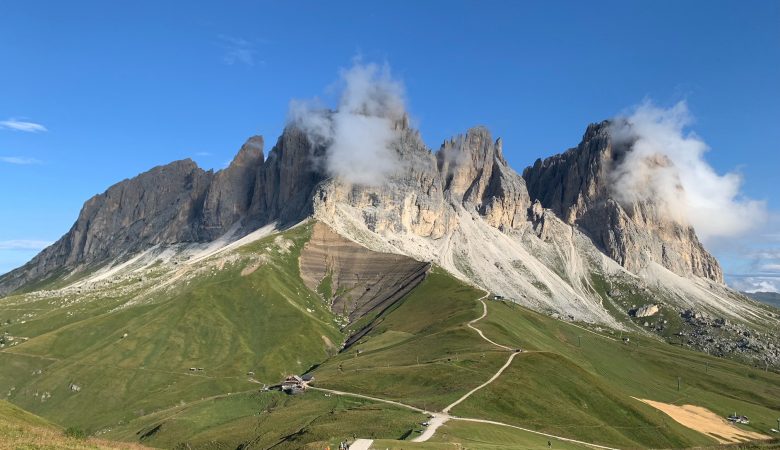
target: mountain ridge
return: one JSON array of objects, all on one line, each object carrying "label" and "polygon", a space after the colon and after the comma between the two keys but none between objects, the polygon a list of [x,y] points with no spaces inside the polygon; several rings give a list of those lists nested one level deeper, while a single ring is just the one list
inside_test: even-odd
[{"label": "mountain ridge", "polygon": [[[191,160],[174,161],[118,183],[86,202],[75,224],[67,234],[24,266],[0,277],[0,293],[8,293],[34,279],[45,278],[57,269],[81,270],[83,266],[100,264],[156,244],[167,245],[184,242],[208,242],[229,233],[238,237],[272,222],[294,223],[311,214],[316,200],[315,189],[329,178],[316,163],[326,150],[314,145],[304,132],[288,125],[265,160],[262,136],[250,137],[227,168],[216,172],[202,170]],[[501,139],[493,140],[487,128],[479,126],[443,143],[437,152],[430,151],[405,120],[398,125],[401,143],[399,157],[407,166],[401,168],[422,182],[416,205],[421,212],[420,222],[408,224],[419,234],[436,237],[454,226],[432,212],[443,205],[434,198],[439,190],[449,199],[474,206],[490,225],[503,230],[519,228],[528,219],[533,200],[552,210],[564,221],[582,228],[607,255],[631,271],[637,272],[649,260],[638,248],[648,244],[652,247],[650,259],[679,274],[701,276],[722,282],[722,272],[717,262],[700,244],[693,230],[671,222],[655,221],[647,211],[653,206],[644,204],[626,209],[609,197],[603,172],[607,171],[612,151],[606,122],[589,125],[579,146],[564,153],[537,162],[524,170],[522,177],[508,166],[503,156]],[[579,175],[577,169],[586,165],[590,174]],[[424,173],[417,173],[420,164],[432,166]],[[410,158],[410,148],[420,150]],[[660,233],[667,239],[656,239]]]},{"label": "mountain ridge", "polygon": [[[668,333],[667,321],[678,321],[690,311],[763,330],[774,316],[722,284],[719,265],[697,240],[694,229],[661,218],[649,202],[628,207],[613,200],[606,174],[614,153],[607,122],[589,125],[579,146],[527,168],[522,175],[510,168],[503,154],[503,142],[481,126],[444,142],[436,152],[427,147],[416,130],[404,119],[392,121],[394,139],[387,144],[397,164],[394,171],[372,185],[356,184],[327,174],[328,142],[315,139],[298,126],[288,125],[265,158],[262,136],[250,137],[227,168],[216,172],[203,170],[190,160],[173,162],[117,184],[87,202],[72,230],[26,265],[0,277],[0,294],[61,286],[84,287],[126,277],[160,262],[176,275],[178,264],[207,257],[227,248],[313,218],[343,237],[372,251],[407,256],[419,262],[438,265],[465,282],[554,317],[624,329],[636,327],[661,335]],[[628,302],[640,291],[640,303],[654,302],[667,312],[657,321],[637,321],[630,312],[640,306]],[[696,338],[691,344],[708,351],[717,343]],[[691,327],[708,326],[709,322],[690,322]],[[325,281],[312,280],[309,288]]]}]

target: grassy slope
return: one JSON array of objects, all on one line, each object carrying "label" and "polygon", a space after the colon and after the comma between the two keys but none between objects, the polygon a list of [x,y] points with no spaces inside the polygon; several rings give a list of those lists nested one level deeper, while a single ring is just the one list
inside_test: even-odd
[{"label": "grassy slope", "polygon": [[[377,318],[365,318],[360,327],[373,320],[373,330],[348,350],[332,357],[325,340],[338,344],[342,338],[325,303],[301,283],[296,259],[310,228],[305,225],[284,234],[295,243],[288,254],[275,248],[273,236],[237,250],[239,259],[157,296],[156,301],[105,315],[109,305],[68,305],[79,312],[70,316],[42,301],[27,305],[44,311],[24,325],[16,308],[0,309],[0,314],[14,315],[14,334],[31,336],[30,341],[0,353],[0,390],[13,401],[60,424],[108,430],[108,437],[129,440],[167,448],[186,441],[193,448],[233,448],[247,442],[259,447],[296,448],[335,443],[352,435],[394,440],[420,429],[421,414],[384,404],[311,392],[295,397],[256,392],[258,385],[247,381],[246,371],[253,370],[260,381],[271,383],[287,372],[301,372],[316,363],[317,386],[393,399],[431,410],[439,410],[492,376],[509,355],[481,339],[466,323],[480,316],[482,305],[475,301],[483,293],[462,284],[438,268],[396,307]],[[471,397],[452,411],[458,415],[498,420],[569,437],[623,447],[673,447],[710,444],[714,441],[679,425],[631,396],[669,402],[699,404],[720,413],[736,410],[752,417],[754,430],[765,432],[780,407],[780,378],[772,374],[632,335],[630,347],[514,305],[489,301],[489,315],[476,325],[495,341],[535,351],[520,355],[497,382]],[[452,441],[474,448],[546,448],[546,437],[486,424],[450,422],[428,444],[382,441],[383,448],[452,448]],[[253,262],[243,259],[262,253],[270,256],[270,261],[246,277],[240,272]],[[71,382],[83,387],[77,394],[67,389]],[[205,367],[204,372],[189,373],[188,367]],[[553,448],[578,448],[557,441]],[[112,306],[128,299],[118,298],[106,301]],[[677,376],[683,378],[682,390],[676,391]]]},{"label": "grassy slope", "polygon": [[[717,411],[734,406],[757,418],[755,428],[762,432],[777,402],[777,377],[737,364],[676,348],[658,341],[632,336],[632,347],[513,305],[489,301],[489,316],[476,324],[492,339],[527,349],[498,380],[454,409],[456,415],[496,420],[562,436],[624,448],[714,445],[714,440],[686,428],[631,396],[674,402],[698,403]],[[506,360],[508,352],[497,351],[464,325],[481,314],[481,305],[474,300],[482,295],[437,269],[423,283],[393,310],[377,319],[375,328],[350,350],[327,360],[315,370],[317,385],[396,400],[430,409],[440,409],[491,376]],[[429,443],[419,444],[394,440],[410,430],[419,431],[419,414],[363,400],[331,397],[312,391],[303,396],[292,398],[270,393],[249,394],[229,399],[247,407],[221,408],[204,403],[186,406],[173,412],[172,417],[148,416],[136,420],[111,437],[129,439],[164,423],[154,445],[186,441],[195,448],[213,440],[229,445],[252,441],[262,445],[299,431],[280,447],[289,448],[326,441],[333,445],[341,439],[340,434],[382,438],[376,444],[382,448],[439,449],[458,443],[471,448],[546,448],[547,437],[494,425],[451,421]],[[692,366],[684,375],[682,391],[676,392],[676,378],[664,377],[663,369]],[[347,417],[342,402],[359,402],[364,409],[380,411],[374,415],[360,409]],[[553,439],[554,448],[580,448],[576,445]],[[272,413],[266,411],[269,403],[276,403]],[[725,376],[710,375],[728,369]],[[705,363],[709,364],[707,374],[701,373]],[[322,414],[331,407],[331,416]]]},{"label": "grassy slope", "polygon": [[414,443],[383,440],[375,441],[375,448],[398,450],[450,450],[454,448],[466,448],[472,450],[546,449],[548,449],[547,443],[549,440],[554,450],[574,450],[593,449],[586,446],[496,425],[458,421],[451,421],[442,426],[432,440],[425,443]]},{"label": "grassy slope", "polygon": [[141,449],[142,447],[138,445],[94,439],[78,439],[66,436],[61,428],[41,418],[23,410],[7,402],[0,400],[0,449],[27,449],[32,450],[55,449],[83,450],[90,449]]},{"label": "grassy slope", "polygon": [[[660,412],[631,398],[635,396],[671,402],[683,400],[721,412],[735,409],[756,418],[753,428],[765,434],[778,407],[778,376],[757,371],[745,366],[674,347],[655,340],[633,336],[631,347],[516,306],[491,301],[488,318],[478,323],[495,341],[540,352],[521,355],[498,381],[457,407],[453,412],[458,415],[494,419],[564,436],[619,446],[675,447],[712,444],[713,440],[679,425]],[[462,286],[446,274],[434,273],[396,309],[380,320],[380,324],[352,350],[323,364],[317,371],[319,384],[327,387],[395,399],[417,406],[439,409],[488,378],[506,360],[506,355],[481,341],[473,331],[464,327],[465,322],[479,316],[480,306],[474,301],[481,293]],[[676,376],[682,377],[682,390],[676,391]]]},{"label": "grassy slope", "polygon": [[483,293],[458,282],[440,269],[435,269],[399,306],[376,321],[376,326],[371,332],[348,350],[325,362],[315,371],[318,386],[355,392],[397,400],[426,409],[441,409],[491,376],[504,362],[507,357],[464,325],[481,314],[481,305],[474,301]]},{"label": "grassy slope", "polygon": [[[253,370],[256,378],[270,384],[277,382],[283,374],[301,372],[328,356],[327,341],[339,343],[341,336],[329,311],[300,281],[297,262],[300,246],[307,240],[310,227],[305,226],[286,232],[285,237],[296,243],[289,252],[279,251],[270,238],[243,247],[239,254],[248,257],[257,252],[270,252],[270,261],[246,277],[240,274],[246,263],[240,258],[233,264],[186,283],[182,283],[169,294],[160,294],[156,302],[126,308],[110,314],[87,314],[83,320],[74,320],[54,330],[32,337],[28,342],[0,352],[0,386],[11,401],[64,425],[76,425],[93,430],[112,426],[181,402],[192,402],[211,395],[255,389],[257,385],[247,381],[246,371]],[[204,372],[190,373],[189,367],[204,367]],[[71,382],[81,387],[79,393],[69,390]],[[30,376],[39,369],[42,374]]]},{"label": "grassy slope", "polygon": [[169,449],[184,441],[193,448],[236,448],[240,445],[251,444],[251,448],[267,448],[273,445],[280,449],[295,449],[307,444],[329,442],[332,446],[355,435],[369,437],[399,438],[409,431],[412,424],[426,420],[424,416],[408,410],[360,399],[325,395],[315,391],[308,392],[304,395],[290,396],[277,391],[268,391],[225,396],[166,411],[138,419],[109,433],[112,438],[126,440],[140,440],[145,444]]},{"label": "grassy slope", "polygon": [[[495,384],[477,394],[455,410],[455,414],[487,413],[490,418],[516,423],[532,424],[532,428],[557,432],[569,436],[591,436],[594,441],[613,439],[610,435],[621,429],[607,430],[606,426],[631,426],[622,414],[609,414],[620,409],[606,406],[612,402],[642,413],[645,417],[631,419],[637,426],[644,422],[659,422],[671,431],[666,443],[659,441],[666,433],[642,432],[627,427],[624,435],[646,445],[679,446],[685,444],[705,444],[699,435],[689,433],[664,417],[636,404],[630,397],[646,398],[676,404],[693,404],[703,406],[723,415],[736,411],[751,417],[750,429],[764,433],[774,425],[780,406],[780,376],[770,372],[762,372],[741,364],[682,349],[653,339],[632,335],[630,345],[604,338],[566,323],[556,321],[518,306],[499,302],[490,302],[488,316],[479,326],[491,338],[500,342],[510,342],[535,351],[516,359],[511,372]],[[567,406],[589,411],[588,417],[576,418]],[[681,378],[681,389],[677,390],[677,377]],[[567,427],[583,423],[582,429]],[[506,392],[514,392],[508,399]]]}]

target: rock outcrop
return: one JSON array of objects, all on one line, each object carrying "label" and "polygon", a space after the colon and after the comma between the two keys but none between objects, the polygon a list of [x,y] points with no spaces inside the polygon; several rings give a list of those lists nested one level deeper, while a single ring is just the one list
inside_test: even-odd
[{"label": "rock outcrop", "polygon": [[323,158],[324,149],[314,147],[303,131],[289,126],[284,131],[262,166],[257,168],[251,203],[244,221],[244,228],[251,229],[276,221],[280,222],[282,226],[296,223],[312,213],[312,198],[315,188],[325,177],[317,163]]},{"label": "rock outcrop", "polygon": [[159,244],[169,244],[197,240],[199,226],[194,219],[201,214],[201,207],[213,177],[213,173],[202,171],[192,160],[184,160],[157,167],[132,179],[123,181],[111,187],[107,191],[88,200],[83,207],[75,224],[65,235],[22,267],[0,277],[0,295],[10,292],[33,280],[42,280],[58,273],[62,274]]},{"label": "rock outcrop", "polygon": [[299,260],[301,275],[304,282],[312,291],[320,293],[329,304],[333,312],[347,316],[352,322],[372,312],[380,312],[391,306],[423,281],[430,265],[402,255],[374,252],[341,236],[325,225],[319,222],[314,225],[311,238],[303,248]]},{"label": "rock outcrop", "polygon": [[404,120],[397,122],[393,146],[398,162],[397,171],[377,186],[355,185],[328,176],[322,167],[326,148],[314,145],[304,132],[293,126],[287,127],[265,159],[262,137],[250,137],[227,168],[215,173],[200,169],[191,160],[177,161],[119,183],[86,202],[72,230],[21,268],[0,277],[0,296],[33,281],[41,281],[58,274],[73,273],[123,258],[156,245],[209,242],[221,237],[235,239],[272,222],[286,227],[312,215],[324,218],[334,217],[340,209],[348,208],[372,233],[430,240],[448,239],[463,225],[464,213],[504,233],[521,233],[530,228],[542,239],[553,225],[547,216],[549,209],[566,223],[585,231],[605,254],[636,274],[653,261],[678,274],[699,276],[722,282],[722,273],[715,259],[705,251],[692,228],[662,218],[652,203],[619,204],[610,194],[609,169],[625,150],[612,144],[607,122],[589,127],[580,146],[534,164],[521,176],[509,167],[504,157],[501,140],[494,140],[487,129],[479,126],[446,142],[434,153],[422,141],[418,133]]},{"label": "rock outcrop", "polygon": [[660,310],[658,305],[654,304],[649,304],[640,307],[633,311],[633,316],[639,318],[650,317],[656,315]]},{"label": "rock outcrop", "polygon": [[337,180],[329,180],[318,188],[314,209],[323,216],[332,217],[336,209],[344,205],[359,211],[369,230],[379,233],[410,233],[417,236],[435,239],[441,238],[459,226],[455,206],[460,206],[481,216],[493,227],[506,230],[519,227],[525,222],[530,204],[524,180],[507,165],[502,153],[501,140],[494,141],[486,127],[475,127],[466,133],[444,143],[437,153],[431,152],[421,140],[417,131],[402,128],[394,149],[398,156],[400,170],[379,186],[360,186],[347,184]]},{"label": "rock outcrop", "polygon": [[245,216],[251,204],[254,192],[258,168],[263,164],[263,137],[255,136],[247,140],[229,166],[215,174],[203,204],[203,217],[200,223],[199,238],[213,240],[225,233],[226,229],[232,226]]},{"label": "rock outcrop", "polygon": [[558,155],[543,160],[539,159],[523,173],[531,198],[538,201],[546,208],[553,210],[562,220],[587,232],[598,246],[611,258],[637,274],[650,263],[655,262],[679,275],[704,277],[722,283],[723,279],[722,271],[716,259],[706,251],[698,239],[693,228],[664,216],[659,207],[650,201],[637,201],[630,204],[620,203],[611,192],[610,171],[630,150],[630,144],[615,144],[611,138],[608,121],[588,126],[582,141],[578,146]]},{"label": "rock outcrop", "polygon": [[85,203],[76,222],[68,233],[25,265],[0,277],[0,295],[7,294],[32,281],[42,281],[56,275],[72,274],[131,255],[157,245],[170,245],[184,243],[209,242],[230,232],[235,239],[271,222],[294,224],[312,213],[311,200],[314,188],[322,178],[313,163],[316,153],[303,132],[287,128],[264,162],[261,136],[252,137],[243,145],[235,158],[226,169],[216,172],[202,170],[191,160],[184,160],[157,167],[133,178],[118,183]]},{"label": "rock outcrop", "polygon": [[444,178],[444,189],[449,198],[475,208],[491,226],[503,229],[517,228],[526,221],[530,201],[524,180],[509,167],[503,155],[501,139],[493,141],[488,130],[482,126],[468,130],[465,136],[460,136],[443,144],[437,155],[438,168]]}]

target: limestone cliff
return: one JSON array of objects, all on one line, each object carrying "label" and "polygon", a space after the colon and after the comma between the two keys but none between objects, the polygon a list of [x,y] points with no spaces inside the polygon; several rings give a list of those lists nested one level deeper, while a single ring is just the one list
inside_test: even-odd
[{"label": "limestone cliff", "polygon": [[209,242],[227,234],[236,239],[261,226],[276,221],[286,224],[293,224],[310,214],[312,191],[322,177],[313,164],[315,153],[305,136],[299,130],[287,129],[270,153],[267,162],[263,158],[263,138],[256,135],[247,141],[227,168],[215,173],[202,170],[191,160],[176,161],[118,183],[85,203],[75,224],[64,236],[25,265],[0,277],[0,295],[11,292],[32,281],[41,281],[56,275],[72,274],[129,256],[157,245],[170,245],[184,243]]},{"label": "limestone cliff", "polygon": [[611,137],[608,121],[588,126],[580,144],[564,153],[542,160],[538,160],[523,172],[531,198],[540,201],[542,206],[552,210],[567,223],[576,225],[587,232],[598,246],[611,258],[637,274],[651,262],[657,263],[679,275],[704,277],[722,283],[723,275],[718,262],[707,252],[699,241],[693,228],[666,217],[652,201],[639,201],[628,204],[618,202],[611,191],[610,171],[630,150],[630,143],[615,144]]},{"label": "limestone cliff", "polygon": [[315,209],[321,216],[332,216],[340,205],[358,209],[369,229],[374,232],[405,233],[438,240],[459,226],[455,206],[460,206],[481,215],[492,227],[508,230],[519,227],[525,222],[530,203],[524,181],[521,176],[509,168],[503,156],[500,140],[494,141],[486,127],[477,127],[443,144],[438,152],[434,153],[423,144],[415,130],[403,129],[394,149],[400,162],[400,170],[379,186],[365,186],[349,185],[333,178],[319,187],[315,199]]},{"label": "limestone cliff", "polygon": [[[327,220],[346,207],[369,232],[396,236],[392,239],[468,239],[465,235],[456,237],[455,231],[464,227],[464,220],[477,220],[502,233],[544,232],[541,207],[550,209],[567,223],[585,231],[606,255],[638,274],[649,262],[657,262],[677,274],[703,276],[721,283],[723,274],[714,258],[705,251],[691,228],[661,217],[652,203],[619,204],[610,194],[609,170],[625,150],[612,144],[607,123],[590,126],[579,146],[560,155],[538,161],[521,176],[506,164],[501,139],[494,140],[487,129],[479,126],[443,143],[437,153],[430,150],[404,119],[397,122],[392,149],[397,157],[397,171],[375,186],[356,185],[328,176],[323,167],[326,149],[321,145],[314,145],[308,134],[293,126],[287,127],[265,159],[262,137],[250,137],[228,168],[215,172],[201,170],[191,160],[177,161],[119,183],[86,202],[73,228],[51,247],[47,248],[25,266],[0,277],[0,295],[16,290],[30,281],[39,281],[58,274],[71,274],[124,258],[153,246],[237,239],[260,227],[274,223],[283,228],[313,215]],[[501,281],[499,269],[492,280]],[[532,209],[532,200],[541,204]]]}]

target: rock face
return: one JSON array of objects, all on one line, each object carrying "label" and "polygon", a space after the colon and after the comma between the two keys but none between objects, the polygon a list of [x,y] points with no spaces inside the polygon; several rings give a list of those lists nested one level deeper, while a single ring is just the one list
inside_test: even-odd
[{"label": "rock face", "polygon": [[250,206],[255,188],[257,170],[263,163],[263,137],[255,136],[249,139],[241,148],[238,154],[227,168],[215,174],[203,204],[203,217],[200,223],[199,237],[211,240],[217,238],[223,234],[225,230],[243,218]]},{"label": "rock face", "polygon": [[297,129],[288,127],[279,138],[264,164],[257,168],[252,198],[244,224],[250,229],[272,222],[277,221],[284,225],[296,223],[312,213],[311,200],[316,186],[325,178],[317,163],[323,157],[324,148],[314,148],[304,133]]},{"label": "rock face", "polygon": [[304,282],[312,291],[320,293],[330,304],[332,311],[348,316],[352,322],[373,311],[380,312],[391,306],[423,281],[430,265],[402,255],[374,252],[341,236],[325,225],[319,222],[314,225],[311,238],[303,248],[299,260],[301,275]]},{"label": "rock face", "polygon": [[402,168],[381,186],[363,186],[349,185],[336,180],[329,180],[318,188],[314,206],[316,211],[323,216],[332,217],[336,209],[345,205],[358,210],[369,229],[378,233],[408,233],[425,238],[440,239],[459,225],[453,206],[458,205],[478,214],[494,227],[507,230],[521,226],[525,222],[530,204],[524,180],[507,165],[502,153],[501,140],[494,141],[486,127],[477,127],[443,144],[439,152],[434,154],[422,142],[417,132],[406,128],[399,130],[400,136],[394,147]]},{"label": "rock face", "polygon": [[[501,139],[495,141],[485,127],[477,127],[444,143],[438,152],[432,152],[405,120],[398,123],[393,147],[399,163],[397,172],[377,186],[354,185],[327,176],[322,168],[326,148],[314,145],[303,131],[288,126],[264,160],[262,137],[250,137],[227,168],[215,173],[198,168],[192,160],[176,161],[117,184],[86,202],[73,228],[51,247],[47,248],[26,265],[0,277],[0,296],[33,281],[41,281],[58,274],[73,273],[127,257],[154,246],[237,238],[272,222],[286,227],[310,216],[332,218],[347,207],[370,232],[406,239],[424,238],[430,240],[467,239],[466,234],[452,234],[472,225],[466,221],[478,221],[503,234],[521,234],[530,230],[543,240],[554,240],[550,233],[568,233],[548,217],[551,213],[586,232],[605,254],[636,274],[653,261],[682,276],[696,275],[722,282],[722,273],[715,259],[703,249],[692,228],[661,218],[650,202],[622,205],[610,197],[608,171],[624,150],[612,145],[607,122],[589,127],[580,146],[535,164],[521,176],[509,167],[503,155]],[[493,278],[485,280],[493,285],[511,274],[486,252],[479,264],[495,264]],[[469,255],[453,255],[451,263],[456,266]],[[522,268],[525,273],[548,273],[540,268]],[[473,253],[472,241],[458,251]],[[473,268],[464,267],[461,273],[474,273]],[[538,284],[526,288],[544,291]]]},{"label": "rock face", "polygon": [[526,221],[530,201],[524,180],[508,166],[503,154],[501,138],[493,142],[489,132],[484,126],[470,129],[465,136],[460,136],[443,144],[437,155],[438,168],[444,179],[444,189],[449,198],[474,207],[492,227],[504,229],[516,228]]},{"label": "rock face", "polygon": [[611,258],[637,274],[650,263],[655,262],[679,275],[704,277],[722,283],[723,275],[718,262],[707,252],[699,241],[693,228],[664,217],[657,205],[647,201],[638,201],[631,204],[622,204],[616,200],[610,191],[610,172],[615,164],[619,163],[629,148],[627,144],[614,145],[610,135],[608,121],[588,126],[581,144],[563,153],[543,160],[539,159],[523,173],[531,198],[538,201],[546,208],[553,210],[561,219],[586,231],[600,248]]},{"label": "rock face", "polygon": [[41,281],[58,274],[71,273],[128,256],[156,245],[169,245],[181,243],[209,242],[231,231],[236,238],[274,220],[284,224],[295,223],[310,214],[313,189],[322,178],[312,163],[316,153],[303,133],[287,128],[270,153],[267,162],[263,158],[263,138],[258,136],[250,138],[242,147],[229,167],[216,173],[202,170],[191,160],[178,161],[155,168],[134,178],[120,182],[85,203],[76,222],[68,233],[25,265],[0,277],[0,296],[13,291],[31,281]]},{"label": "rock face", "polygon": [[191,160],[184,160],[155,168],[132,179],[121,182],[87,201],[82,209],[76,222],[67,234],[39,254],[24,266],[9,273],[0,278],[0,294],[9,292],[32,280],[43,279],[58,271],[69,270],[114,258],[122,254],[135,252],[157,244],[184,242],[197,239],[198,226],[194,218],[201,214],[201,207],[213,175],[202,170]]},{"label": "rock face", "polygon": [[648,304],[650,305],[645,305],[635,310],[633,315],[638,318],[650,317],[656,315],[660,310],[658,305],[652,304]]}]

